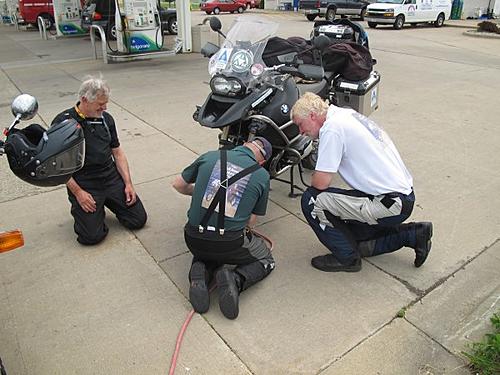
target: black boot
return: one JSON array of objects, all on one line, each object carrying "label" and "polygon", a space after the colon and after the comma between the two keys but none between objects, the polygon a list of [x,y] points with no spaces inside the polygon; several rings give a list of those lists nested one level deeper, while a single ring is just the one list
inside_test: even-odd
[{"label": "black boot", "polygon": [[220,309],[224,316],[229,319],[236,319],[239,313],[239,298],[241,281],[239,275],[232,270],[225,266],[223,266],[217,271],[216,276],[217,287],[219,296],[219,303]]},{"label": "black boot", "polygon": [[194,310],[198,313],[204,313],[208,311],[210,302],[209,297],[208,287],[209,281],[209,275],[206,269],[205,264],[199,261],[197,261],[192,264],[190,271],[189,277],[190,281],[189,298]]},{"label": "black boot", "polygon": [[356,272],[360,271],[362,267],[360,258],[354,259],[351,263],[347,264],[343,264],[338,261],[332,254],[326,254],[328,255],[314,257],[311,261],[312,266],[315,268],[325,272]]},{"label": "black boot", "polygon": [[416,240],[414,248],[416,255],[414,263],[414,267],[419,267],[423,265],[426,260],[431,249],[432,241],[431,243],[431,238],[433,234],[433,224],[430,222],[420,222],[414,224],[415,228],[415,232]]}]

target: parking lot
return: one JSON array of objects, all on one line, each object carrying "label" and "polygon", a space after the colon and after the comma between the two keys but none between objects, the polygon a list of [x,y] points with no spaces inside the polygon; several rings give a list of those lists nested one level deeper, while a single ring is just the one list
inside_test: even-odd
[{"label": "parking lot", "polygon": [[[362,272],[351,274],[321,273],[310,266],[310,257],[326,253],[300,212],[300,200],[287,197],[288,187],[273,180],[268,213],[257,228],[275,241],[276,270],[264,281],[241,295],[239,319],[230,322],[221,315],[215,295],[208,314],[195,315],[187,331],[177,365],[177,374],[468,374],[461,352],[488,329],[488,317],[500,308],[500,219],[496,212],[500,206],[499,143],[500,39],[469,38],[457,27],[406,26],[398,31],[385,27],[368,30],[371,51],[381,76],[380,107],[371,117],[390,134],[414,178],[417,203],[411,221],[431,220],[434,224],[433,250],[423,268],[413,268],[413,249],[363,260]],[[104,74],[112,89],[108,111],[115,117],[121,142],[127,154],[134,183],[150,217],[146,228],[133,233],[122,228],[110,214],[106,218],[111,231],[104,243],[90,249],[76,243],[65,188],[41,189],[25,184],[11,175],[5,157],[0,160],[0,230],[22,228],[26,243],[22,249],[0,255],[0,354],[9,374],[162,374],[168,371],[178,332],[190,309],[187,274],[191,260],[182,233],[189,201],[170,187],[172,179],[199,154],[217,147],[217,131],[201,128],[191,117],[196,105],[202,103],[209,91],[207,60],[195,53],[161,59],[108,65],[93,59],[89,38],[41,40],[36,31],[18,31],[5,25],[0,26],[0,120],[4,127],[11,123],[10,101],[21,92],[33,94],[39,101],[38,122],[48,125],[56,114],[75,103],[78,86],[87,74]],[[313,25],[300,13],[251,10],[242,16],[270,17],[280,23],[279,36],[309,36]],[[200,24],[207,14],[192,12],[192,25]],[[221,14],[224,31],[236,15]],[[395,318],[400,309],[407,311],[403,318]]]}]

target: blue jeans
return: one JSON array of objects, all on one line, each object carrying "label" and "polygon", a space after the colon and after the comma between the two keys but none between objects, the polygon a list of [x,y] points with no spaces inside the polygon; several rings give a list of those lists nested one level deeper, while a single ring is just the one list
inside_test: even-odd
[{"label": "blue jeans", "polygon": [[414,247],[416,238],[414,226],[407,224],[402,224],[411,214],[415,199],[413,191],[407,195],[396,193],[374,196],[355,190],[345,190],[332,187],[321,191],[314,188],[308,188],[302,196],[301,205],[304,216],[322,244],[329,249],[339,262],[346,264],[350,264],[361,256],[372,256],[395,251],[404,246]]}]

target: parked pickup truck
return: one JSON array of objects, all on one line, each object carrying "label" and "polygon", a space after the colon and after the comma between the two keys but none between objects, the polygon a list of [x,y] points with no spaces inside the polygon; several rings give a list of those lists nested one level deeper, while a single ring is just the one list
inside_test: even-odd
[{"label": "parked pickup truck", "polygon": [[326,20],[333,21],[336,15],[354,15],[360,17],[363,21],[366,14],[367,5],[374,1],[362,0],[300,0],[299,4],[299,8],[303,10],[306,16],[309,21],[314,21],[316,17],[325,17]]}]

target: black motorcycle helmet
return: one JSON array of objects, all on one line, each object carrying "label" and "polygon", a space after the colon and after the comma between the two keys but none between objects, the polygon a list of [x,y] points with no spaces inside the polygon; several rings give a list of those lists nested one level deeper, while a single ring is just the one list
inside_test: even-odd
[{"label": "black motorcycle helmet", "polygon": [[15,175],[30,184],[45,187],[64,184],[71,178],[72,174],[83,167],[85,156],[85,143],[83,130],[77,121],[71,118],[53,125],[47,130],[37,124],[33,124],[23,129],[12,128],[7,136],[4,147],[8,160],[10,168]]}]

